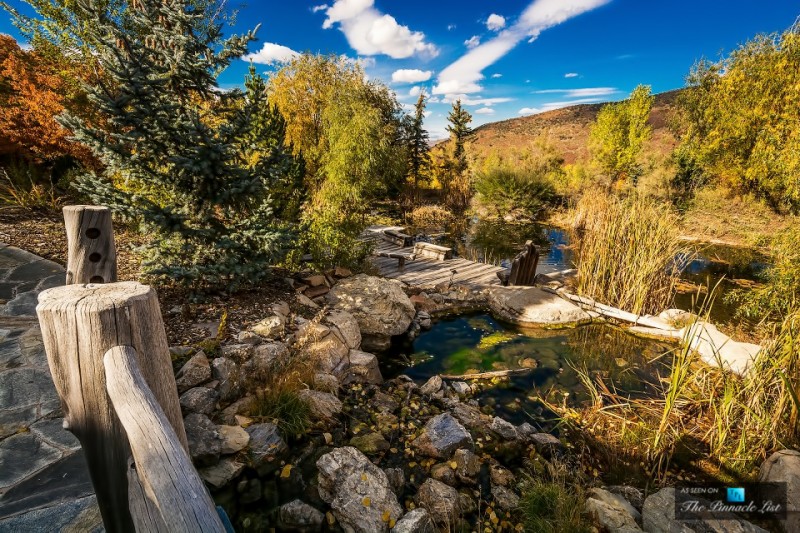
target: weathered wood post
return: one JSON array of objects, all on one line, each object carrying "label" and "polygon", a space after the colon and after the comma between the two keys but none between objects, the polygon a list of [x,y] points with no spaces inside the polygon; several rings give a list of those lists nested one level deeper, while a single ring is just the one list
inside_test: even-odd
[{"label": "weathered wood post", "polygon": [[[165,330],[156,293],[151,287],[134,282],[116,282],[116,265],[109,209],[89,206],[76,206],[64,209],[69,243],[68,285],[40,292],[37,311],[50,370],[64,410],[64,427],[77,436],[84,451],[106,530],[114,532],[151,531],[225,531],[211,497],[191,464]],[[83,283],[101,278],[103,283]]]},{"label": "weathered wood post", "polygon": [[66,284],[85,283],[109,283],[117,281],[117,265],[111,213],[107,207],[78,205],[63,207],[63,213],[65,221],[68,247],[67,272]]}]

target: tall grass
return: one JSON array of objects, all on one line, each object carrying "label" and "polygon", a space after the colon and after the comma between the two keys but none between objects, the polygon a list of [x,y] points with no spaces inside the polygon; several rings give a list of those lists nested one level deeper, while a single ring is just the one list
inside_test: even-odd
[{"label": "tall grass", "polygon": [[5,205],[21,207],[25,209],[45,209],[56,210],[63,202],[63,198],[59,196],[54,185],[49,182],[49,178],[45,177],[34,165],[23,162],[14,162],[4,167],[0,167],[0,205]]},{"label": "tall grass", "polygon": [[671,304],[679,272],[678,257],[690,255],[690,250],[681,244],[678,233],[677,215],[668,207],[641,196],[634,195],[623,198],[592,191],[583,195],[570,215],[579,245],[577,291],[582,295],[636,314],[660,312]]}]

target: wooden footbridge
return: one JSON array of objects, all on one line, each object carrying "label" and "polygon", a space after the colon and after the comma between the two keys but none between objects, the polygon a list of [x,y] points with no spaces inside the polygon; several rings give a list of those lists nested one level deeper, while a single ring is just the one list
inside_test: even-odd
[{"label": "wooden footbridge", "polygon": [[[501,279],[509,272],[506,268],[460,258],[453,258],[451,249],[426,243],[411,243],[410,237],[402,233],[404,227],[376,225],[366,229],[362,236],[363,240],[373,242],[375,246],[372,259],[372,263],[383,277],[400,280],[412,286],[432,287],[440,283],[449,282],[475,289],[490,286],[498,286],[502,284]],[[535,276],[535,264],[533,270]]]}]

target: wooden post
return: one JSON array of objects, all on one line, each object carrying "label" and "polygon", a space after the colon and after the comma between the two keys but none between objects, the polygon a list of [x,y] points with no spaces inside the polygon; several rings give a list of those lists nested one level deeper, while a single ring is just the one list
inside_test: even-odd
[{"label": "wooden post", "polygon": [[109,283],[117,281],[117,266],[111,212],[107,207],[80,205],[76,206],[64,206],[63,211],[65,222],[68,248],[66,284],[91,283]]},{"label": "wooden post", "polygon": [[65,416],[65,427],[78,437],[84,450],[106,530],[112,531],[133,531],[134,527],[129,508],[128,485],[128,461],[131,451],[125,430],[109,399],[103,357],[109,349],[119,346],[131,346],[136,352],[138,365],[145,380],[184,450],[188,449],[166,335],[155,290],[134,281],[108,284],[69,285],[40,292],[37,311],[49,364],[55,385],[61,399]]},{"label": "wooden post", "polygon": [[148,387],[138,367],[136,351],[129,346],[116,346],[107,351],[104,357],[107,390],[112,403],[122,423],[130,444],[138,475],[146,496],[155,504],[165,527],[164,531],[189,533],[212,531],[224,532],[224,527],[203,482],[193,467],[190,457],[177,437],[159,404]]}]

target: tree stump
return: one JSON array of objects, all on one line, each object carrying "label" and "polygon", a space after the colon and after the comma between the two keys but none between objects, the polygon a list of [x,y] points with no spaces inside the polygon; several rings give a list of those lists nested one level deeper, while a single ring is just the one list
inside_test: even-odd
[{"label": "tree stump", "polygon": [[110,531],[133,531],[134,527],[129,508],[128,485],[128,461],[131,451],[125,431],[109,399],[103,357],[108,350],[118,346],[130,346],[135,350],[137,363],[143,377],[173,429],[182,447],[189,452],[164,327],[156,294],[152,288],[133,282],[107,284],[69,285],[40,292],[37,311],[52,376],[63,405],[65,427],[79,439],[84,450],[106,529]]},{"label": "tree stump", "polygon": [[67,270],[66,284],[95,283],[109,283],[117,281],[117,265],[111,212],[107,207],[79,205],[63,207],[68,247]]}]

